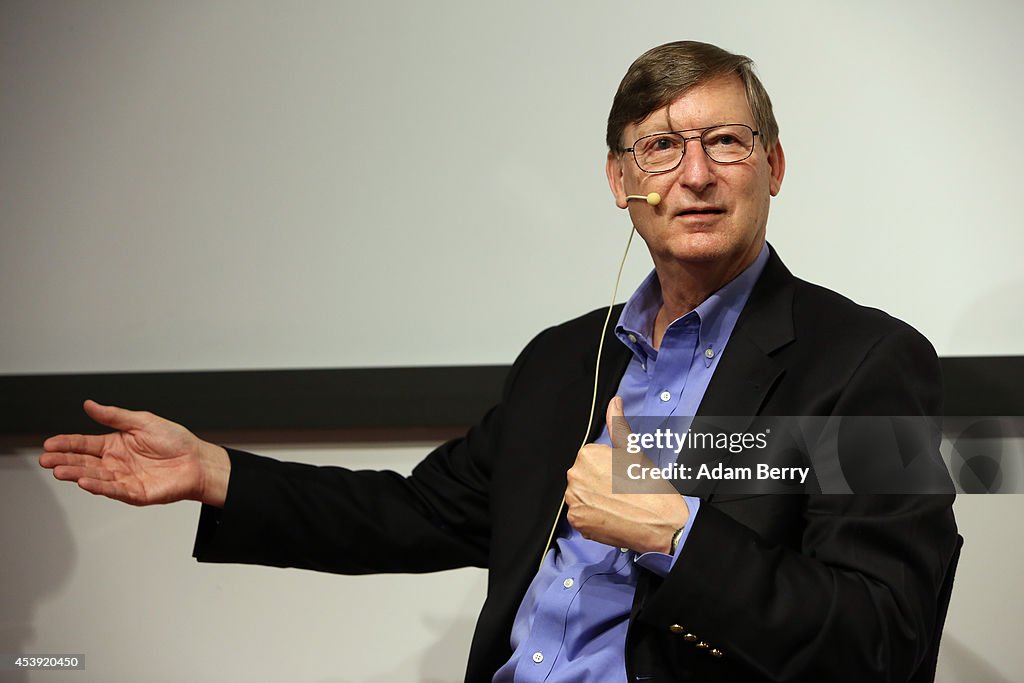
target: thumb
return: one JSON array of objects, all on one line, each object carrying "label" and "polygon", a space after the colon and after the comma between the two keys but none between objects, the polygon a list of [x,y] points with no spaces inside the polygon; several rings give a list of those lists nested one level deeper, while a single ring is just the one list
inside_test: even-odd
[{"label": "thumb", "polygon": [[89,417],[100,424],[122,431],[126,431],[143,426],[143,418],[142,413],[113,406],[102,405],[92,400],[86,400],[83,405],[84,410]]},{"label": "thumb", "polygon": [[626,449],[628,444],[628,437],[631,433],[631,428],[624,414],[622,400],[620,396],[615,396],[610,400],[606,413],[606,425],[613,449]]}]

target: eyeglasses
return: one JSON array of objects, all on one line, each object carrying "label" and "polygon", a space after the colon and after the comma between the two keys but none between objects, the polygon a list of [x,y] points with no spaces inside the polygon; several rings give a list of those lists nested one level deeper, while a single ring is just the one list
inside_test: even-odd
[{"label": "eyeglasses", "polygon": [[[702,147],[708,158],[719,164],[731,164],[745,160],[751,156],[754,145],[754,138],[760,134],[745,124],[726,124],[710,127],[652,134],[637,139],[633,146],[623,151],[632,153],[636,163],[641,170],[648,173],[660,173],[673,170],[680,164],[684,155],[687,141],[699,138]],[[683,134],[700,131],[699,135],[686,136]]]}]

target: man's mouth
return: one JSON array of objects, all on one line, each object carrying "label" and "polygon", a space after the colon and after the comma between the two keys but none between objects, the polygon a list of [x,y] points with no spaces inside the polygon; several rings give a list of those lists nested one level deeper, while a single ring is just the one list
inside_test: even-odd
[{"label": "man's mouth", "polygon": [[688,207],[677,213],[678,216],[710,216],[719,215],[725,213],[724,209],[713,207]]}]

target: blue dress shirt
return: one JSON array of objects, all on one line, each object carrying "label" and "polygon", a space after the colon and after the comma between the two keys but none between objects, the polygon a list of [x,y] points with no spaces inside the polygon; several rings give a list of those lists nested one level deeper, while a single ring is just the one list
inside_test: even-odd
[{"label": "blue dress shirt", "polygon": [[[513,656],[493,677],[495,683],[539,681],[555,682],[626,681],[625,638],[639,571],[647,570],[665,576],[680,557],[701,502],[696,498],[685,496],[690,514],[674,556],[655,552],[641,554],[587,540],[562,518],[554,541],[524,597],[513,623],[511,638]],[[615,329],[616,335],[633,353],[618,389],[626,415],[650,418],[691,417],[695,414],[734,329],[736,321],[768,259],[767,244],[752,264],[692,311],[669,324],[658,350],[650,342],[656,316],[663,302],[656,273],[652,271],[626,303]],[[675,460],[674,450],[645,453],[661,467]],[[605,428],[596,443],[611,444]]]}]

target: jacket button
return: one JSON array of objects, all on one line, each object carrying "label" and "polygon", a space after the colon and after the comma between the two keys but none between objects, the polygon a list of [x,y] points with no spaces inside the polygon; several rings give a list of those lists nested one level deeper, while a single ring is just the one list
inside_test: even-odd
[{"label": "jacket button", "polygon": [[686,633],[683,637],[684,640],[688,642],[694,642],[698,640],[697,636],[695,635],[690,633]]},{"label": "jacket button", "polygon": [[708,644],[702,641],[696,644],[697,649],[705,649],[710,648]]},{"label": "jacket button", "polygon": [[682,626],[678,624],[672,624],[669,628],[670,631],[675,634],[682,634],[686,632],[686,629]]},{"label": "jacket button", "polygon": [[710,653],[712,656],[720,658],[720,657],[724,656],[724,652],[719,649],[715,648],[710,651]]}]

